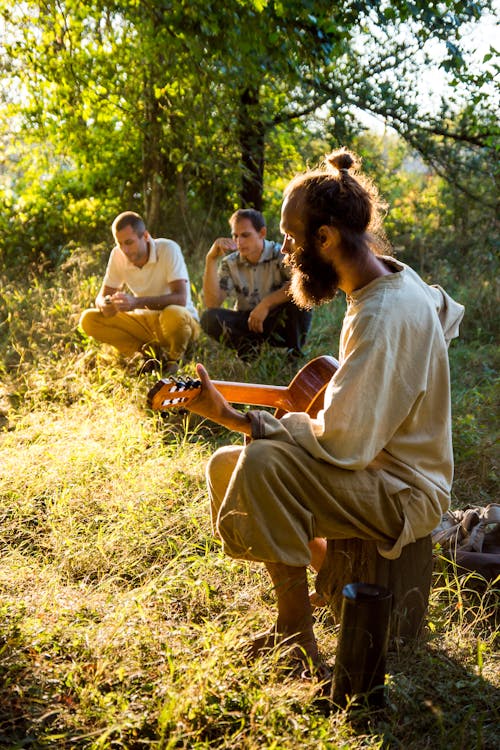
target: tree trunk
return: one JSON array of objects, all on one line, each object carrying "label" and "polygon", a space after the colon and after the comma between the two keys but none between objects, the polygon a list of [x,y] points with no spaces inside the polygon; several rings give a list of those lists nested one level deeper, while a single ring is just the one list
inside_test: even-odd
[{"label": "tree trunk", "polygon": [[161,154],[162,126],[160,108],[160,104],[154,93],[154,87],[152,83],[152,76],[147,76],[144,86],[144,113],[145,113],[142,160],[143,190],[144,217],[147,228],[153,237],[161,234],[161,210],[164,194],[164,161]]},{"label": "tree trunk", "polygon": [[433,568],[431,536],[428,536],[405,546],[399,558],[395,560],[389,560],[379,555],[375,542],[355,538],[342,540],[328,540],[326,557],[316,580],[316,590],[328,600],[335,619],[339,621],[342,605],[342,590],[346,584],[355,582],[376,583],[389,589],[393,595],[393,607],[391,627],[391,639],[417,639],[422,628],[427,610]]},{"label": "tree trunk", "polygon": [[251,207],[261,211],[263,203],[263,184],[264,162],[265,130],[264,124],[260,116],[259,93],[257,88],[245,88],[240,97],[239,120],[239,139],[241,151],[242,173],[242,183],[240,195],[242,207]]}]

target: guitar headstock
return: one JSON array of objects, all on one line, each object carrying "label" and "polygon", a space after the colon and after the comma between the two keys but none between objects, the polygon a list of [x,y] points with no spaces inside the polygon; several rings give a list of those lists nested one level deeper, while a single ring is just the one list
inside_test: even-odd
[{"label": "guitar headstock", "polygon": [[173,408],[183,407],[196,396],[197,396],[201,388],[201,381],[189,378],[181,379],[166,378],[159,381],[150,389],[147,395],[147,400],[148,406],[154,410],[163,411]]}]

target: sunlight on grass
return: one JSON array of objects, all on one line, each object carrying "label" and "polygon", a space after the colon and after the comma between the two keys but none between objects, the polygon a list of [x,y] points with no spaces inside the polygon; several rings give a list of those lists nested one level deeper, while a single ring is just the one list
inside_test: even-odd
[{"label": "sunlight on grass", "polygon": [[[65,270],[66,278],[32,282],[27,290],[10,286],[8,331],[3,327],[1,411],[0,540],[0,747],[118,749],[229,748],[291,748],[312,749],[405,747],[411,748],[497,747],[498,710],[494,708],[500,685],[498,654],[498,584],[485,588],[449,569],[435,577],[426,633],[421,642],[388,655],[387,707],[378,714],[349,717],[346,712],[329,713],[316,695],[317,685],[288,677],[272,657],[247,665],[242,655],[250,634],[271,626],[275,599],[263,567],[226,558],[212,532],[204,476],[206,462],[216,446],[241,438],[193,416],[171,412],[163,416],[148,410],[145,395],[157,378],[127,371],[117,356],[87,340],[75,330],[79,312],[91,293],[85,260]],[[482,363],[476,362],[454,386],[458,477],[456,504],[493,499],[496,488],[493,454],[489,452],[493,374],[488,347]],[[204,362],[215,379],[288,384],[298,368],[284,363],[280,350],[265,349],[250,367],[203,337],[182,370],[194,376],[196,360]],[[335,353],[344,304],[338,300],[316,312],[306,357]],[[324,658],[333,668],[338,628],[327,610],[318,610],[316,629]],[[461,347],[452,354],[452,372],[459,369],[467,352]]]}]

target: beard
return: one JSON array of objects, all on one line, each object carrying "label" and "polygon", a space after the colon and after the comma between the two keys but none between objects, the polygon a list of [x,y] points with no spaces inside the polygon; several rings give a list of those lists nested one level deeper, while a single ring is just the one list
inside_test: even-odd
[{"label": "beard", "polygon": [[336,269],[332,264],[323,260],[320,255],[313,238],[307,236],[302,247],[298,248],[294,256],[289,258],[289,263],[292,267],[292,273],[290,289],[293,300],[298,307],[306,309],[326,303],[334,298],[338,290],[339,277]]}]

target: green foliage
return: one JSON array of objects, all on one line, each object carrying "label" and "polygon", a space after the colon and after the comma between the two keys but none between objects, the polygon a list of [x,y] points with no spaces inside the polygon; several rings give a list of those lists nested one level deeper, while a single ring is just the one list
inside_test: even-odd
[{"label": "green foliage", "polygon": [[29,180],[28,169],[23,184],[15,186],[20,192],[16,201],[11,193],[8,197],[4,193],[1,205],[0,230],[3,236],[9,238],[3,249],[0,266],[17,268],[22,274],[31,262],[39,269],[48,263],[52,266],[61,264],[70,254],[74,247],[74,238],[83,243],[97,242],[109,235],[109,216],[118,213],[119,208],[113,200],[107,201],[103,195],[98,198],[88,194],[75,173],[61,172],[53,175],[43,183]]},{"label": "green foliage", "polygon": [[[389,206],[385,224],[387,234],[396,255],[411,265],[427,280],[447,286],[459,299],[466,297],[473,309],[482,309],[479,316],[466,316],[462,329],[463,334],[468,337],[471,327],[475,329],[469,337],[488,344],[496,334],[494,322],[496,317],[498,265],[498,238],[496,230],[496,206],[494,201],[495,179],[490,169],[488,153],[476,154],[469,152],[468,193],[465,193],[425,164],[417,153],[408,148],[406,144],[394,135],[377,136],[367,133],[354,139],[353,148],[363,157],[363,167],[374,180]],[[471,197],[472,193],[482,198],[479,202]]]},{"label": "green foliage", "polygon": [[[0,176],[1,225],[5,255],[55,263],[65,253],[53,246],[52,229],[61,248],[76,230],[80,241],[104,240],[104,230],[116,211],[131,207],[145,213],[152,233],[175,236],[192,256],[225,224],[225,218],[242,200],[241,183],[255,188],[260,199],[265,165],[264,208],[274,214],[282,177],[316,159],[316,143],[349,144],[360,128],[356,110],[379,114],[427,157],[439,165],[462,163],[449,143],[469,143],[473,149],[494,149],[497,134],[493,104],[494,57],[486,60],[480,73],[465,63],[460,39],[462,24],[477,18],[491,6],[487,0],[471,4],[451,0],[437,5],[422,2],[381,4],[370,2],[332,4],[326,1],[281,3],[228,1],[221,16],[218,4],[201,2],[138,3],[132,0],[118,4],[67,0],[63,3],[22,2],[14,11],[4,2],[0,2],[5,28],[0,64],[3,71],[1,137],[4,148],[3,172]],[[441,61],[449,70],[457,101],[450,98],[432,119],[415,99],[415,83],[427,61],[425,44],[442,39],[449,45]],[[90,225],[77,220],[79,215],[89,215]]]}]

